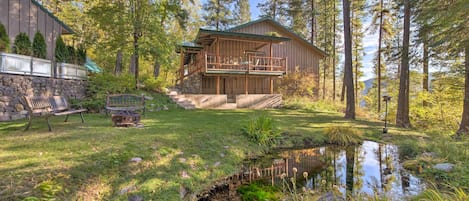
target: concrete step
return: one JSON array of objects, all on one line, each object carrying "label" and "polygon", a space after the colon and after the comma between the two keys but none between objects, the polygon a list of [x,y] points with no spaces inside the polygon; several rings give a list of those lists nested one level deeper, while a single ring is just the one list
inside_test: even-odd
[{"label": "concrete step", "polygon": [[235,103],[227,103],[225,104],[224,104],[216,108],[213,109],[235,109],[237,108],[237,104]]}]

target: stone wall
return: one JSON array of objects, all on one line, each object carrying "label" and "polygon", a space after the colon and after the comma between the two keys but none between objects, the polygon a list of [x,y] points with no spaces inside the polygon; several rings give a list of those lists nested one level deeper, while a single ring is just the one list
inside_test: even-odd
[{"label": "stone wall", "polygon": [[61,79],[42,77],[28,76],[4,74],[0,74],[0,121],[6,121],[20,119],[26,117],[27,113],[23,104],[22,96],[29,95],[46,95],[44,96],[59,95],[64,96],[70,99],[80,99],[85,96],[86,86],[86,81]]},{"label": "stone wall", "polygon": [[202,92],[202,74],[200,73],[196,73],[192,75],[184,79],[184,80],[183,84],[178,86],[178,87],[180,91],[181,92],[185,94],[201,94]]}]

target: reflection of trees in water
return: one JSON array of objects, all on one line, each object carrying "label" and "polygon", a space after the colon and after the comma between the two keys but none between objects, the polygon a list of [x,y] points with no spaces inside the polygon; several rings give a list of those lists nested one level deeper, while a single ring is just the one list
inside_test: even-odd
[{"label": "reflection of trees in water", "polygon": [[355,191],[354,195],[360,192],[363,186],[363,180],[364,174],[363,163],[365,159],[365,154],[366,154],[362,146],[357,146],[353,149],[355,149],[355,155],[354,180],[353,189],[355,189]]}]

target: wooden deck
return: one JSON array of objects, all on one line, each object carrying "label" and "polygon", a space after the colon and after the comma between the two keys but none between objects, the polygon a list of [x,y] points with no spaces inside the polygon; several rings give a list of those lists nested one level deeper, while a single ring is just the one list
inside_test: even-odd
[{"label": "wooden deck", "polygon": [[280,76],[286,74],[286,67],[287,59],[285,58],[274,57],[256,56],[241,57],[231,56],[218,56],[207,54],[205,54],[204,63],[205,64],[204,69],[204,73],[225,74],[244,74],[261,75]]}]

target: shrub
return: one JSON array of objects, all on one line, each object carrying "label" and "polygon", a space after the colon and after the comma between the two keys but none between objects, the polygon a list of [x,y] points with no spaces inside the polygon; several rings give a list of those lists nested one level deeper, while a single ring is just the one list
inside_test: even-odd
[{"label": "shrub", "polygon": [[420,152],[420,150],[418,145],[416,142],[407,140],[408,141],[404,141],[400,144],[399,145],[399,155],[401,159],[411,159],[416,157]]},{"label": "shrub", "polygon": [[281,82],[276,85],[276,90],[284,96],[286,97],[301,96],[309,97],[313,97],[313,89],[316,87],[314,83],[314,78],[311,74],[303,73],[298,72],[297,68],[296,72],[288,74],[281,79],[280,81]]},{"label": "shrub", "polygon": [[241,197],[243,201],[248,201],[269,200],[280,200],[279,191],[279,190],[272,186],[255,183],[250,184],[242,186],[237,189],[237,192],[240,193]]},{"label": "shrub", "polygon": [[145,90],[159,92],[163,91],[164,86],[164,82],[160,79],[156,78],[152,76],[147,78],[143,81],[144,87]]},{"label": "shrub", "polygon": [[252,118],[248,123],[243,129],[243,133],[249,137],[252,141],[259,144],[260,145],[270,147],[276,144],[277,140],[280,136],[280,132],[274,127],[274,123],[273,119],[264,115],[262,115],[256,118]]},{"label": "shrub", "polygon": [[57,39],[56,43],[55,52],[55,56],[56,62],[67,62],[68,58],[68,51],[66,46],[60,35]]},{"label": "shrub", "polygon": [[348,127],[344,127],[335,126],[327,128],[323,131],[328,138],[328,143],[333,144],[341,145],[344,146],[358,144],[362,142],[362,132],[356,129]]},{"label": "shrub", "polygon": [[0,25],[0,52],[5,52],[9,50],[9,45],[10,43],[8,35],[4,26],[1,22]]},{"label": "shrub", "polygon": [[128,93],[134,91],[134,80],[132,76],[127,74],[116,76],[112,74],[108,73],[100,73],[89,77],[89,80],[86,93],[88,97],[81,101],[80,102],[81,106],[85,107],[91,111],[99,112],[105,104],[105,100],[108,94],[123,93]]},{"label": "shrub", "polygon": [[65,62],[73,64],[77,64],[77,56],[75,48],[72,46],[66,46],[68,58],[67,59]]},{"label": "shrub", "polygon": [[84,65],[86,62],[86,51],[83,47],[79,47],[78,49],[77,47],[76,54],[76,62],[77,62],[76,64],[80,65]]},{"label": "shrub", "polygon": [[24,55],[31,56],[32,52],[32,47],[31,42],[28,35],[26,33],[20,32],[16,37],[14,43],[14,53]]},{"label": "shrub", "polygon": [[47,46],[44,38],[42,34],[39,31],[34,35],[32,47],[34,57],[41,58],[45,59],[47,54]]}]

